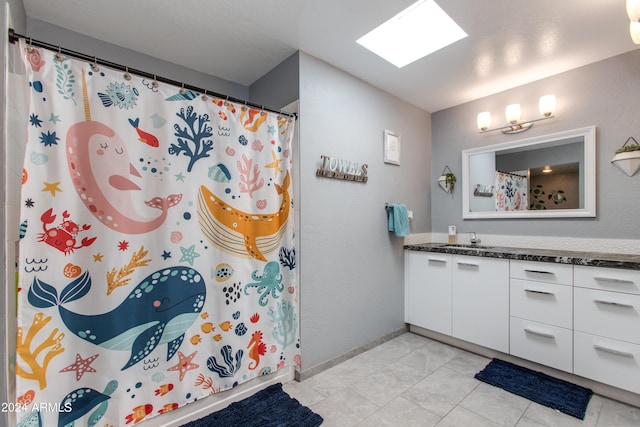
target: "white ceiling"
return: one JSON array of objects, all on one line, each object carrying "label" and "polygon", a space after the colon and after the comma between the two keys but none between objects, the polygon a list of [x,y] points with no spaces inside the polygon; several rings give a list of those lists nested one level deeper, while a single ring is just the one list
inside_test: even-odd
[{"label": "white ceiling", "polygon": [[624,0],[435,0],[470,36],[400,70],[357,44],[355,40],[414,2],[410,0],[193,0],[186,1],[166,0],[23,0],[28,16],[208,74],[248,86],[297,50],[301,50],[428,111],[434,112],[629,51],[637,48],[630,39]]}]

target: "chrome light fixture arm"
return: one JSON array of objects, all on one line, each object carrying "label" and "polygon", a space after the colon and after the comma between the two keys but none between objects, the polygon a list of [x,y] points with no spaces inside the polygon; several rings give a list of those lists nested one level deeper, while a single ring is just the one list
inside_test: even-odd
[{"label": "chrome light fixture arm", "polygon": [[532,120],[528,120],[525,122],[512,124],[508,124],[504,126],[490,129],[480,130],[479,133],[486,133],[499,130],[506,134],[514,134],[523,132],[527,130],[532,127],[534,122],[550,119],[556,117],[553,115],[552,115]]}]

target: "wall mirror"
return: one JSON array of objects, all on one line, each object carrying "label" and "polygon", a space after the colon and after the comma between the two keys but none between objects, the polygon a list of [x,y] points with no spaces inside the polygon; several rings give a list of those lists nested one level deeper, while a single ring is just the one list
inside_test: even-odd
[{"label": "wall mirror", "polygon": [[463,219],[509,218],[596,217],[596,127],[592,126],[462,151]]}]

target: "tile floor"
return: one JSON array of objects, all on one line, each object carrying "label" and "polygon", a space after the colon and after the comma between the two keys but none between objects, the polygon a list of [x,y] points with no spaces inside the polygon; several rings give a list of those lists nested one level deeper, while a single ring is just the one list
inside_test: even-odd
[{"label": "tile floor", "polygon": [[585,426],[598,427],[640,427],[640,409],[597,395],[592,396],[584,422],[476,380],[473,376],[488,363],[490,359],[411,333],[407,333],[301,382],[293,381],[284,385],[284,390],[324,418],[323,427],[344,426],[492,427],[496,426],[541,427]]}]

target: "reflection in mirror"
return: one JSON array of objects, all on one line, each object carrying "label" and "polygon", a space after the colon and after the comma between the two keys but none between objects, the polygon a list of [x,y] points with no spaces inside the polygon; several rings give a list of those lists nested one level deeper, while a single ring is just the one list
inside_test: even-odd
[{"label": "reflection in mirror", "polygon": [[595,217],[595,126],[585,128],[463,151],[462,156],[463,218],[521,218],[544,217]]}]

